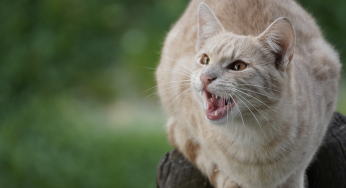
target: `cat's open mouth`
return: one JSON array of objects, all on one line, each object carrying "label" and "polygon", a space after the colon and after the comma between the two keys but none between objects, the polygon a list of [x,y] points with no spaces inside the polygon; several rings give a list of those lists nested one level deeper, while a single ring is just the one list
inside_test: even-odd
[{"label": "cat's open mouth", "polygon": [[214,95],[207,91],[205,91],[206,101],[206,115],[209,120],[218,120],[224,117],[231,109],[234,105],[235,104],[232,98],[222,98],[218,96]]}]

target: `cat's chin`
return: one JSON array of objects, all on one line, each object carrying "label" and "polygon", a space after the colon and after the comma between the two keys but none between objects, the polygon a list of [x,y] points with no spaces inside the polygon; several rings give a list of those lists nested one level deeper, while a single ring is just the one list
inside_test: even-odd
[{"label": "cat's chin", "polygon": [[220,126],[224,126],[229,124],[233,121],[229,120],[226,119],[229,119],[225,116],[226,117],[223,117],[219,119],[215,120],[211,120],[206,117],[206,119],[210,124]]}]

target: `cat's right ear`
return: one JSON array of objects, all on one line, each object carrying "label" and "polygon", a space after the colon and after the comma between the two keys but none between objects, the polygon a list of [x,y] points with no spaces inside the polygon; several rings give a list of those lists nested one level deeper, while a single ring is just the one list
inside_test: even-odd
[{"label": "cat's right ear", "polygon": [[195,47],[197,52],[204,45],[206,40],[210,37],[224,30],[223,26],[222,25],[210,8],[206,3],[203,2],[199,4],[199,5],[197,13],[198,35],[197,36],[196,46]]}]

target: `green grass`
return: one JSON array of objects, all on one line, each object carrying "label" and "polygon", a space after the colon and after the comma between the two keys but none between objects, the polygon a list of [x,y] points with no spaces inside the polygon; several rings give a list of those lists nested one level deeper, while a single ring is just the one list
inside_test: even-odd
[{"label": "green grass", "polygon": [[56,99],[38,99],[32,101],[18,110],[15,116],[7,117],[0,127],[0,187],[75,187],[122,187],[127,188],[148,187],[155,187],[156,167],[162,156],[171,149],[166,140],[162,125],[148,125],[144,122],[120,125],[107,121],[105,111],[97,107],[91,108],[65,98]]}]

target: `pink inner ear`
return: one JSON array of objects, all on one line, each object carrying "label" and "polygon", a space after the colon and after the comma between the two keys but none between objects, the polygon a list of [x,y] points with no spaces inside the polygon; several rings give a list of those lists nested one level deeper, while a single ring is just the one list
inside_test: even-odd
[{"label": "pink inner ear", "polygon": [[293,57],[293,52],[289,57],[289,58],[290,63]]},{"label": "pink inner ear", "polygon": [[289,46],[290,45],[288,40],[286,38],[282,38],[282,42],[281,40],[278,45],[280,46],[283,52],[286,52]]},{"label": "pink inner ear", "polygon": [[287,18],[279,18],[273,22],[259,37],[259,39],[264,45],[269,47],[275,54],[280,61],[285,61],[285,59],[289,61],[284,63],[286,66],[292,60],[295,42],[295,32],[291,23]]}]

